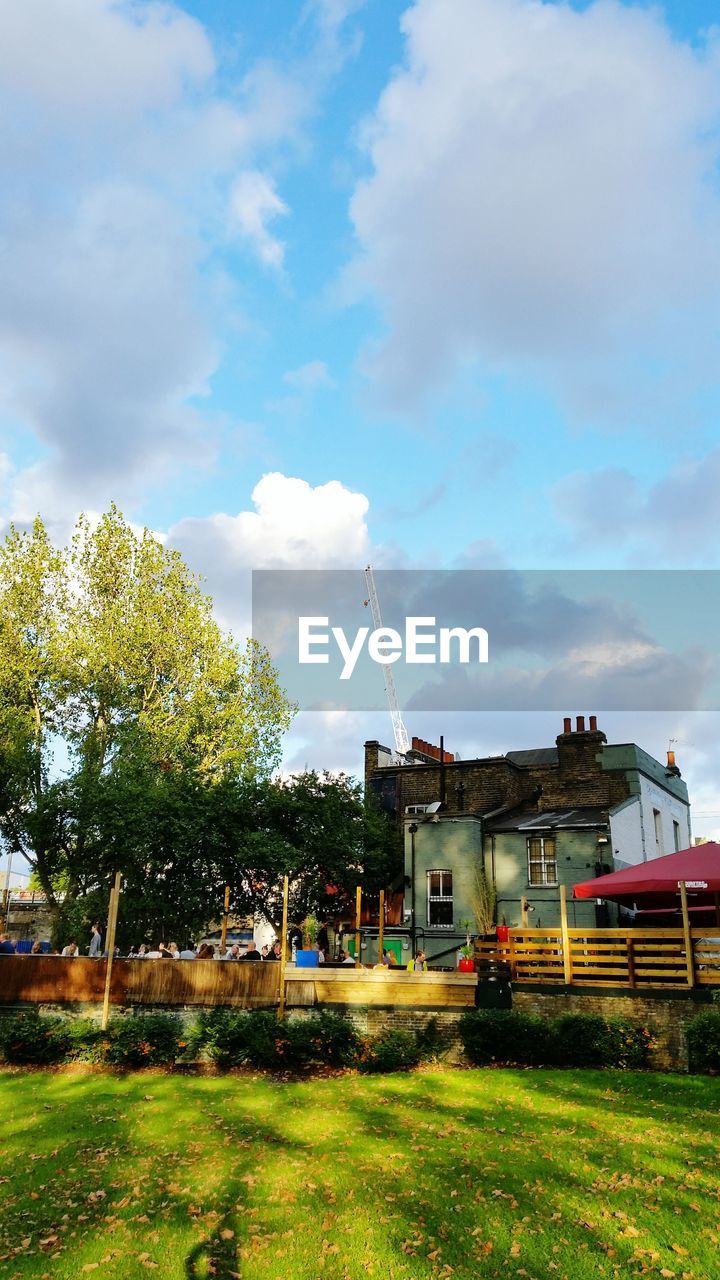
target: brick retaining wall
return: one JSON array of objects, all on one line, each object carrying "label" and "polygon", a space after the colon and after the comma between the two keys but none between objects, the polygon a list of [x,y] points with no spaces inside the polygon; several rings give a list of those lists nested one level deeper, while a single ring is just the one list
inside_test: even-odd
[{"label": "brick retaining wall", "polygon": [[685,1030],[687,1025],[709,1002],[709,993],[705,991],[675,991],[611,992],[598,988],[588,988],[581,991],[576,987],[559,987],[552,990],[532,984],[518,984],[513,987],[513,1009],[552,1018],[568,1013],[592,1013],[607,1017],[625,1018],[641,1026],[647,1026],[658,1042],[652,1056],[652,1064],[656,1069],[687,1072],[688,1068],[688,1054]]}]

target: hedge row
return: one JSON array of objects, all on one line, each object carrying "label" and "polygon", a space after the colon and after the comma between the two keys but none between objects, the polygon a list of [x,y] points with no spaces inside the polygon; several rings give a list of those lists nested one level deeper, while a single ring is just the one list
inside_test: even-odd
[{"label": "hedge row", "polygon": [[[161,1014],[116,1018],[104,1032],[94,1022],[42,1015],[34,1011],[0,1019],[0,1054],[8,1063],[42,1065],[74,1061],[88,1061],[130,1068],[165,1065],[207,1057],[223,1069],[244,1065],[267,1070],[294,1070],[314,1066],[354,1066],[365,1072],[386,1072],[413,1068],[421,1062],[441,1058],[448,1045],[434,1018],[418,1033],[388,1029],[372,1039],[360,1035],[350,1020],[328,1011],[302,1019],[279,1022],[274,1013],[218,1010],[200,1015],[188,1033],[175,1015]],[[500,1010],[474,1010],[463,1015],[458,1026],[467,1057],[475,1065],[503,1063],[527,1066],[608,1067],[640,1069],[648,1066],[655,1041],[650,1030],[620,1019],[607,1019],[591,1014],[566,1014],[552,1021],[532,1014]],[[687,1030],[691,1070],[720,1072],[720,1010],[707,1010],[691,1021]]]},{"label": "hedge row", "polygon": [[246,1065],[262,1070],[295,1070],[310,1066],[354,1066],[367,1073],[409,1069],[441,1055],[448,1047],[433,1018],[421,1032],[387,1030],[372,1039],[362,1037],[348,1019],[330,1012],[321,1012],[302,1019],[279,1022],[273,1012],[239,1012],[219,1010],[200,1015],[188,1033],[172,1013],[116,1018],[104,1032],[94,1022],[42,1015],[33,1011],[0,1020],[0,1052],[7,1063],[45,1065],[75,1061],[86,1061],[130,1068],[163,1065],[205,1057],[225,1068]]},{"label": "hedge row", "polygon": [[605,1018],[592,1014],[565,1014],[553,1020],[521,1012],[501,1010],[475,1010],[464,1015],[458,1026],[467,1057],[477,1066],[493,1063],[577,1067],[612,1067],[624,1069],[640,1069],[648,1066],[655,1041],[650,1029],[622,1019]]}]

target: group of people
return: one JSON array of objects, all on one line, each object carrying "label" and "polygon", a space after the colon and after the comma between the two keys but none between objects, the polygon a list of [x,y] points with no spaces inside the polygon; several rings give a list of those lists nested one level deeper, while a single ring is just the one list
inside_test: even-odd
[{"label": "group of people", "polygon": [[[63,947],[61,951],[56,948],[50,948],[37,938],[32,944],[28,952],[25,947],[19,950],[8,934],[3,932],[0,936],[0,955],[28,954],[33,955],[41,955],[46,954],[54,956],[73,957],[83,954],[82,953],[76,940],[71,941]],[[90,958],[101,958],[104,954],[102,947],[102,935],[98,924],[92,924],[87,954]]]},{"label": "group of people", "polygon": [[200,943],[197,947],[190,944],[181,951],[175,942],[166,943],[160,942],[155,948],[142,943],[137,948],[132,947],[127,955],[127,959],[161,959],[165,958],[185,960],[200,959],[215,959],[225,961],[279,961],[281,954],[281,945],[278,940],[270,946],[265,943],[259,947],[253,939],[243,947],[235,942],[223,950],[222,946],[207,942]]},{"label": "group of people", "polygon": [[[160,942],[154,947],[144,943],[130,949],[127,953],[127,959],[160,959],[167,958],[177,960],[210,959],[225,961],[248,962],[281,961],[281,944],[278,939],[270,945],[264,944],[258,947],[254,939],[243,946],[235,942],[224,949],[219,945],[204,941],[196,947],[191,944],[180,950],[175,942]],[[98,924],[93,924],[87,954],[91,957],[97,958],[108,955],[102,948],[102,937]],[[419,949],[405,966],[408,972],[426,972],[428,967],[425,952]],[[70,958],[82,955],[77,942],[73,940],[66,944],[60,952],[52,950],[48,954]],[[391,968],[398,967],[395,953],[386,947],[376,968]],[[16,948],[6,933],[0,933],[0,954],[15,954]],[[355,966],[356,961],[354,956],[347,950],[340,948],[336,963]],[[331,963],[330,951],[319,948],[319,963]],[[34,941],[29,955],[44,954],[41,941]],[[121,953],[116,946],[114,953],[116,957]]]}]

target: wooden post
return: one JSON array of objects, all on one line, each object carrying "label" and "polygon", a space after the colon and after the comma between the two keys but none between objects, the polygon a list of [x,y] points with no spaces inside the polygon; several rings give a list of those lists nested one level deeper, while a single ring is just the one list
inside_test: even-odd
[{"label": "wooden post", "polygon": [[511,979],[514,981],[517,976],[517,958],[515,948],[515,939],[513,930],[511,928],[509,932],[508,943],[509,950],[508,953],[508,961]]},{"label": "wooden post", "polygon": [[356,905],[355,938],[355,967],[360,969],[361,965],[361,910],[362,890],[360,885],[356,890]]},{"label": "wooden post", "polygon": [[228,922],[230,899],[230,886],[226,883],[224,895],[224,905],[221,930],[221,948],[222,956],[224,956],[226,950],[226,946]]},{"label": "wooden post", "polygon": [[567,889],[565,885],[560,885],[560,900],[561,928],[563,963],[564,980],[565,984],[572,984],[572,970],[568,928],[567,905]]},{"label": "wooden post", "polygon": [[628,979],[628,985],[633,989],[636,985],[635,962],[634,939],[629,937],[627,940],[627,957]]},{"label": "wooden post", "polygon": [[287,937],[289,885],[289,880],[287,874],[283,880],[283,901],[281,947],[279,1003],[278,1014],[279,1020],[285,1016],[285,977],[287,950]]},{"label": "wooden post", "polygon": [[524,894],[521,898],[521,925],[523,929],[528,929],[528,900]]},{"label": "wooden post", "polygon": [[686,952],[687,985],[692,988],[695,984],[695,974],[693,948],[689,919],[686,884],[682,880],[679,885],[680,891],[685,952]]},{"label": "wooden post", "polygon": [[381,889],[379,897],[379,922],[378,945],[378,963],[382,963],[383,952],[384,948],[384,925],[385,903],[385,891]]},{"label": "wooden post", "polygon": [[114,886],[111,891],[106,936],[106,946],[107,952],[105,984],[101,1023],[101,1030],[106,1030],[108,1025],[111,982],[119,901],[121,889],[121,874],[118,870],[115,876]]}]

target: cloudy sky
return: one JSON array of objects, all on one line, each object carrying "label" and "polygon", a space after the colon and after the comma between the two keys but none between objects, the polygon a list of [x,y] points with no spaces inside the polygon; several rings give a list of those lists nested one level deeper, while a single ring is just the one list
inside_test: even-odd
[{"label": "cloudy sky", "polygon": [[[99,512],[114,498],[128,517],[162,532],[208,580],[222,621],[243,630],[250,568],[438,568],[607,569],[717,569],[720,549],[720,362],[720,33],[712,0],[625,4],[614,0],[182,0],[0,0],[0,521],[25,523],[38,511],[62,538],[79,510]],[[558,706],[556,714],[424,714],[408,728],[469,755],[551,743],[565,714],[596,712],[612,740],[635,740],[662,758],[671,738],[693,795],[696,834],[720,833],[720,729],[699,695],[685,713],[603,713],[601,679],[596,706]],[[363,737],[389,738],[388,716],[329,713],[300,716],[287,744],[287,765],[359,768]],[[718,646],[699,619],[699,643],[707,660]]]}]

